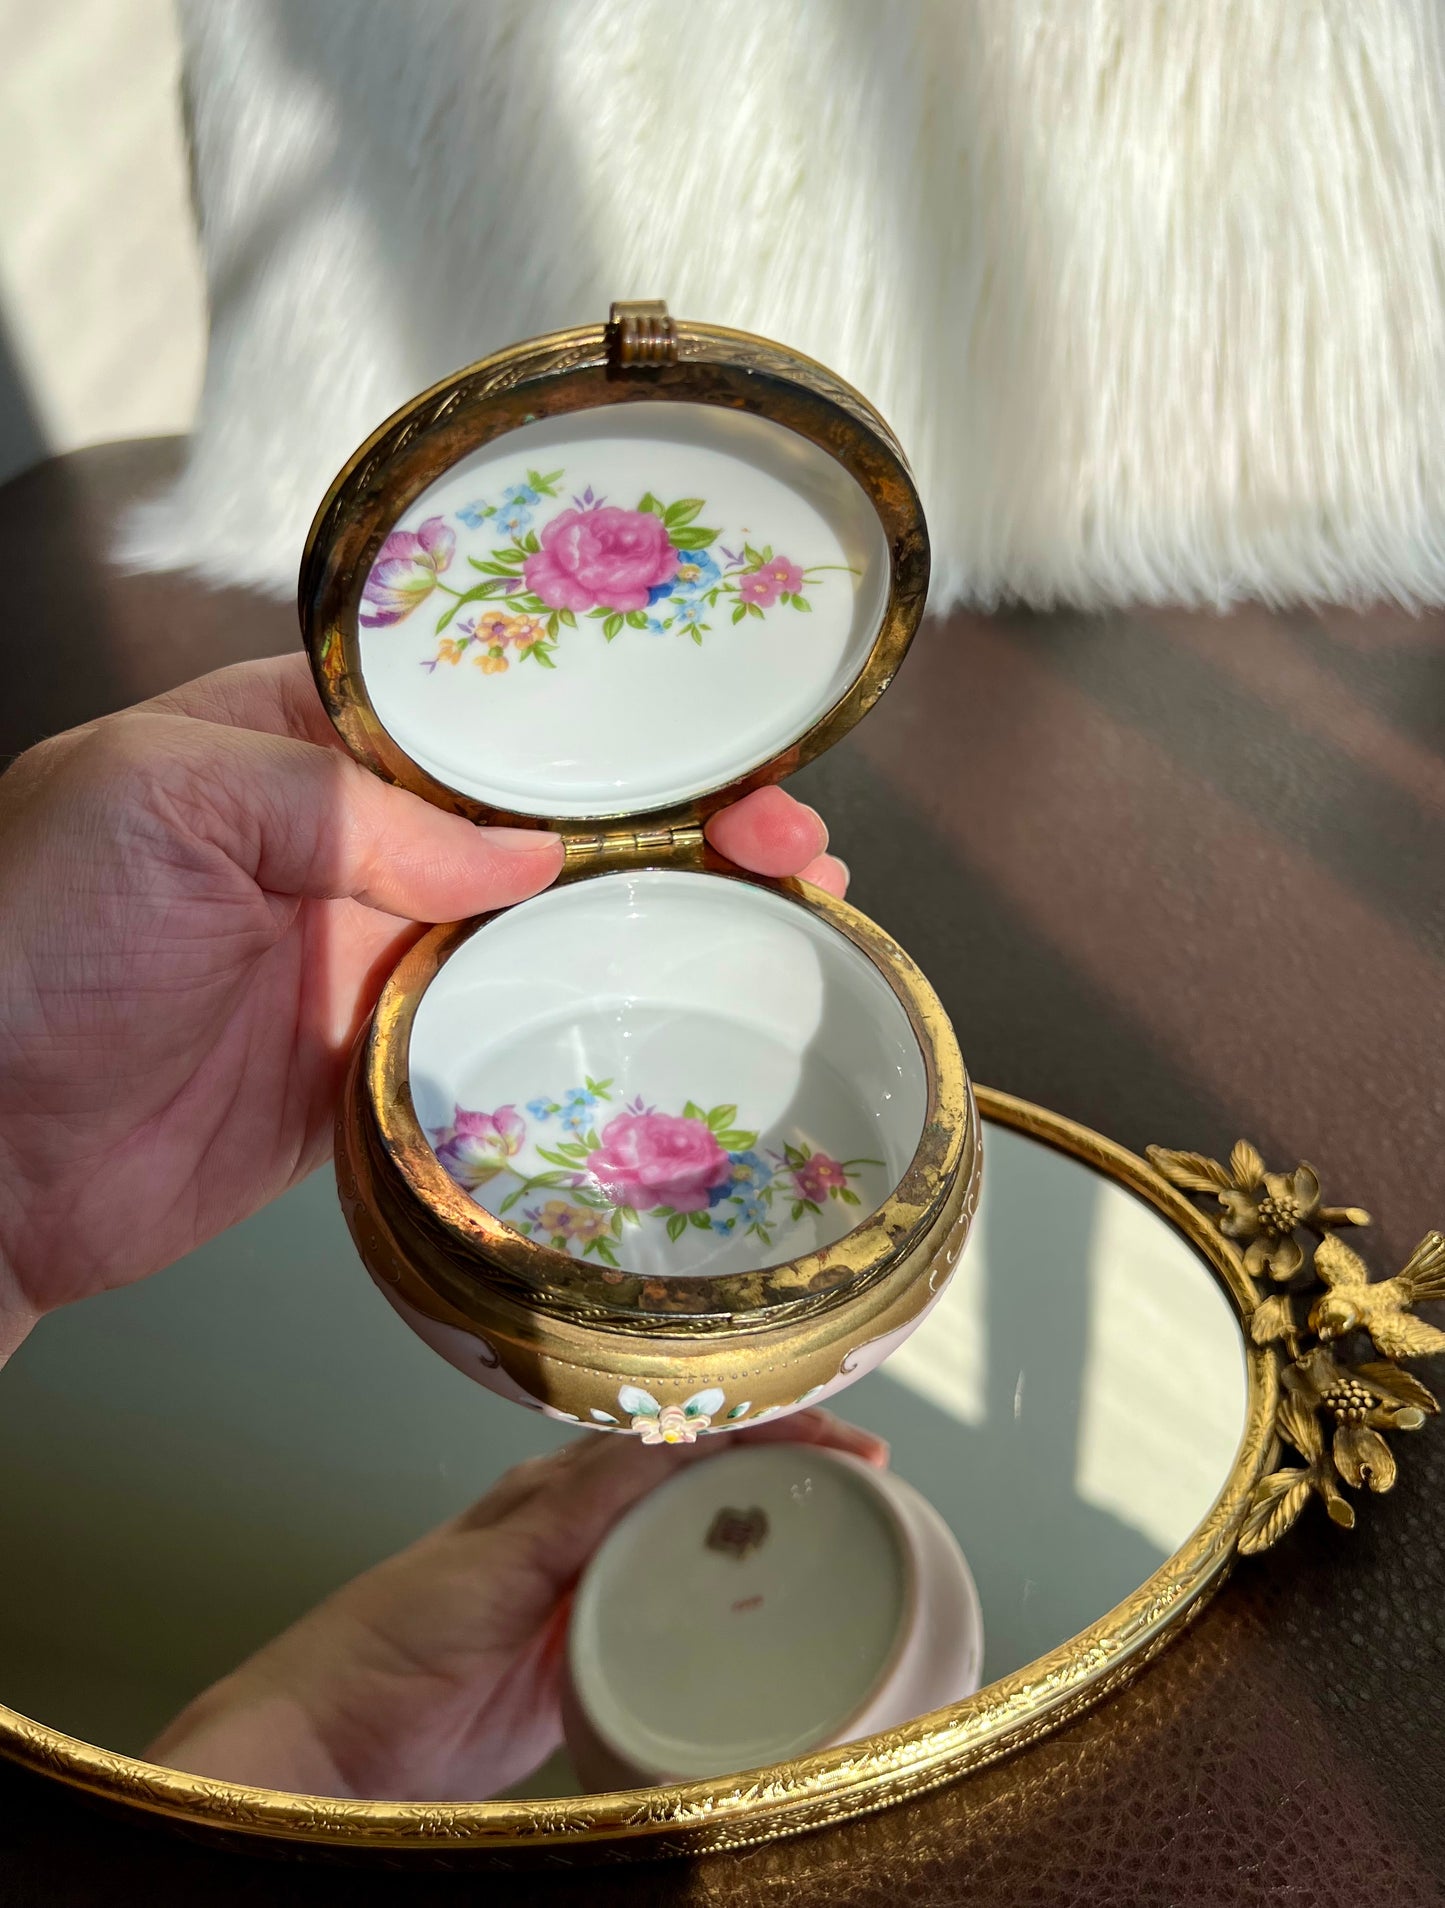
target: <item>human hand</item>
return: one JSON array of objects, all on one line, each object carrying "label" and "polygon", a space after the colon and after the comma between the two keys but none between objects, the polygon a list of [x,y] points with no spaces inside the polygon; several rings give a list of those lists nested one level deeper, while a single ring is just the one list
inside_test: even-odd
[{"label": "human hand", "polygon": [[[18,758],[0,785],[0,1267],[0,1361],[40,1315],[64,1303],[148,1274],[270,1201],[325,1159],[346,1056],[389,971],[423,924],[463,918],[522,900],[545,888],[562,869],[562,844],[544,832],[478,828],[372,776],[342,751],[299,654],[224,669],[159,698],[48,740]],[[708,836],[727,858],[760,874],[795,874],[841,894],[847,871],[829,855],[822,819],[772,787],[717,815]]]},{"label": "human hand", "polygon": [[883,1441],[814,1407],[745,1432],[705,1437],[692,1446],[646,1447],[633,1438],[594,1433],[513,1469],[470,1510],[343,1587],[188,1706],[147,1751],[148,1760],[211,1778],[311,1794],[389,1800],[470,1800],[495,1795],[538,1767],[561,1744],[560,1681],[572,1585],[617,1518],[678,1469],[746,1442],[789,1441],[847,1451],[882,1469],[889,1455]]}]

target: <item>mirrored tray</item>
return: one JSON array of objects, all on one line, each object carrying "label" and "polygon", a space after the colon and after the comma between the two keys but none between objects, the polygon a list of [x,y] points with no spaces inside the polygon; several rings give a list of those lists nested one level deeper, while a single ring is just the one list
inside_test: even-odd
[{"label": "mirrored tray", "polygon": [[[1221,1582],[1239,1550],[1264,1549],[1315,1496],[1343,1523],[1353,1515],[1339,1484],[1383,1488],[1380,1431],[1418,1429],[1434,1402],[1388,1359],[1343,1366],[1318,1335],[1331,1318],[1273,1279],[1303,1237],[1295,1288],[1313,1273],[1328,1280],[1340,1330],[1370,1315],[1357,1287],[1365,1269],[1337,1233],[1366,1215],[1321,1206],[1308,1178],[1267,1180],[1251,1147],[1226,1162],[1156,1151],[1148,1162],[1059,1115],[983,1089],[986,1167],[976,1235],[951,1286],[909,1343],[840,1401],[847,1419],[889,1440],[892,1469],[939,1512],[966,1554],[982,1605],[985,1655],[979,1693],[889,1731],[763,1769],[619,1793],[583,1794],[561,1752],[503,1798],[313,1798],[205,1779],[143,1761],[144,1746],[187,1702],[336,1588],[468,1506],[515,1462],[568,1441],[568,1428],[512,1408],[447,1368],[396,1321],[382,1297],[360,1279],[328,1176],[321,1175],[155,1279],[48,1318],[0,1377],[0,1516],[10,1560],[0,1660],[0,1751],[100,1795],[234,1838],[273,1838],[351,1850],[542,1851],[553,1861],[727,1848],[864,1812],[951,1780],[1062,1724],[1146,1664]],[[1445,1241],[1417,1253],[1419,1296],[1428,1296]],[[1404,1289],[1395,1315],[1421,1332]]]}]

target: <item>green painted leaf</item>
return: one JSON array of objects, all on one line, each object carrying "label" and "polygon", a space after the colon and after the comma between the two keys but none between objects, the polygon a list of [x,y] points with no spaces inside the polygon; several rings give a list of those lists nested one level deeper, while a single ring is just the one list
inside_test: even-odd
[{"label": "green painted leaf", "polygon": [[453,601],[436,623],[435,628],[435,633],[439,634],[447,628],[461,607],[461,602],[460,599]]},{"label": "green painted leaf", "polygon": [[735,625],[743,619],[747,611],[747,606],[741,603],[733,610],[731,622]]},{"label": "green painted leaf", "polygon": [[669,533],[674,546],[684,552],[698,551],[707,547],[717,539],[719,531],[703,526],[691,525]]},{"label": "green painted leaf", "polygon": [[527,1188],[523,1186],[510,1193],[501,1203],[498,1209],[499,1216],[504,1215],[526,1195]]},{"label": "green painted leaf", "polygon": [[773,546],[769,545],[764,546],[761,559],[764,564],[772,561],[774,555]]},{"label": "green painted leaf", "polygon": [[748,614],[759,619],[762,619],[764,613],[761,607],[755,603],[748,603],[746,607]]},{"label": "green painted leaf", "polygon": [[507,566],[494,560],[480,561],[469,559],[477,569],[486,574],[506,578],[514,581],[520,578],[520,568]]},{"label": "green painted leaf", "polygon": [[761,552],[745,541],[743,551],[746,562],[754,568],[760,567],[765,560]]},{"label": "green painted leaf", "polygon": [[559,626],[559,621],[558,616],[555,612],[547,618],[547,626],[548,634],[555,639],[558,634]]},{"label": "green painted leaf", "polygon": [[614,1236],[620,1237],[624,1225],[620,1209],[613,1213],[610,1224],[610,1228]]},{"label": "green painted leaf", "polygon": [[551,648],[544,644],[536,644],[531,647],[531,652],[540,666],[550,669],[555,669],[556,665],[554,661]]},{"label": "green painted leaf", "polygon": [[705,1122],[707,1117],[703,1109],[695,1102],[688,1100],[685,1104],[682,1118],[700,1120]]},{"label": "green painted leaf", "polygon": [[564,1168],[572,1168],[586,1156],[585,1149],[580,1149],[567,1145],[562,1145],[554,1149],[538,1147],[538,1155],[553,1165]]},{"label": "green painted leaf", "polygon": [[693,626],[691,630],[691,636],[696,646],[703,646],[703,628],[706,626]]},{"label": "green painted leaf", "polygon": [[795,1201],[792,1206],[791,1215],[793,1222],[799,1221],[803,1216],[805,1209],[804,1203],[800,1201]]},{"label": "green painted leaf", "polygon": [[557,614],[561,623],[568,628],[576,628],[576,616],[574,611],[570,609],[562,609]]},{"label": "green painted leaf", "polygon": [[796,610],[804,612],[811,612],[812,606],[803,596],[796,594],[792,598],[792,607]]},{"label": "green painted leaf", "polygon": [[614,1081],[610,1078],[599,1081],[584,1075],[586,1090],[596,1096],[606,1098],[610,1097],[608,1092]]},{"label": "green painted leaf", "polygon": [[601,1141],[596,1129],[592,1127],[578,1147],[579,1157],[585,1158],[589,1153],[599,1150],[601,1146]]},{"label": "green painted leaf", "polygon": [[688,1219],[686,1215],[674,1212],[668,1220],[667,1229],[670,1240],[676,1242],[687,1229]]},{"label": "green painted leaf", "polygon": [[646,628],[648,620],[646,613],[641,610],[626,612],[625,621],[628,626],[640,629]]},{"label": "green painted leaf", "polygon": [[706,1114],[706,1123],[715,1133],[728,1126],[737,1114],[736,1104],[716,1106]]},{"label": "green painted leaf", "polygon": [[638,505],[639,511],[652,513],[665,518],[665,511],[663,506],[657,498],[649,491],[644,494]]},{"label": "green painted leaf", "polygon": [[540,553],[541,545],[538,535],[534,532],[528,532],[520,540],[521,548],[528,554]]},{"label": "green painted leaf", "polygon": [[861,1206],[861,1201],[858,1195],[848,1188],[837,1188],[838,1195],[843,1202],[853,1206]]},{"label": "green painted leaf", "polygon": [[690,524],[697,518],[704,506],[704,499],[696,498],[686,498],[675,501],[663,511],[663,520],[669,529],[681,528]]},{"label": "green painted leaf", "polygon": [[757,1132],[730,1128],[721,1130],[715,1129],[715,1136],[722,1147],[729,1152],[742,1152],[750,1150],[757,1142]]},{"label": "green painted leaf", "polygon": [[630,1206],[622,1206],[617,1209],[624,1224],[636,1225],[640,1223],[640,1217],[638,1211]]},{"label": "green painted leaf", "polygon": [[706,1214],[701,1212],[694,1212],[688,1215],[690,1224],[697,1229],[710,1230],[710,1221]]},{"label": "green painted leaf", "polygon": [[619,634],[623,626],[623,619],[620,614],[613,612],[607,616],[603,624],[604,637],[610,642]]},{"label": "green painted leaf", "polygon": [[598,607],[586,612],[590,619],[594,620],[605,621],[611,613],[604,608]]}]

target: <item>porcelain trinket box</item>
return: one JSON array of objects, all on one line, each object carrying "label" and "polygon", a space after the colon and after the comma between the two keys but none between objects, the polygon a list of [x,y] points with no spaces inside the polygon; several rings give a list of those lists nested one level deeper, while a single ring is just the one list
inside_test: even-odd
[{"label": "porcelain trinket box", "polygon": [[391,974],[351,1067],[338,1128],[337,1183],[362,1260],[397,1311],[451,1363],[497,1392],[566,1420],[681,1442],[826,1398],[884,1359],[939,1294],[962,1249],[978,1194],[978,1117],[954,1033],[927,980],[900,947],[858,910],[802,883],[743,875],[707,845],[709,815],[798,767],[842,736],[890,681],[922,614],[929,568],[924,519],[902,453],[867,402],[821,367],[759,338],[617,306],[610,322],[517,345],[432,388],[383,425],[336,480],[310,531],[299,592],[304,634],[324,703],[349,750],[376,773],[478,823],[556,829],[567,846],[563,877],[544,895],[492,916],[429,930]]}]

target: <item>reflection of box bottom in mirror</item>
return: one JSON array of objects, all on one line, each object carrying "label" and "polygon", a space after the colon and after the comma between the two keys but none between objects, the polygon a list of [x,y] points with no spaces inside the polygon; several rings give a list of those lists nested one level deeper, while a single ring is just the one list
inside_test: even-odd
[{"label": "reflection of box bottom in mirror", "polygon": [[613,1530],[579,1583],[569,1633],[564,1722],[572,1763],[584,1788],[596,1792],[731,1774],[877,1733],[971,1694],[979,1685],[984,1641],[978,1598],[964,1555],[941,1517],[912,1485],[852,1458],[802,1445],[775,1444],[736,1449],[686,1469],[640,1503]]}]

